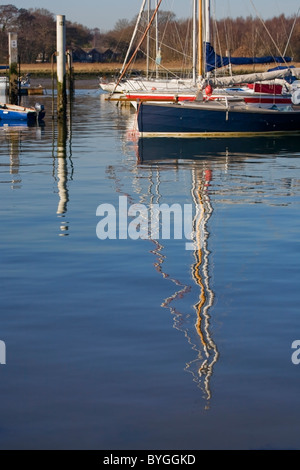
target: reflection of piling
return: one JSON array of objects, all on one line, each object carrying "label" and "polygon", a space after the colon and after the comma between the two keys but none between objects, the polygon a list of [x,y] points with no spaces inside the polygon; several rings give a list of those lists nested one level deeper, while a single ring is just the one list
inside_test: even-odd
[{"label": "reflection of piling", "polygon": [[66,32],[65,15],[58,15],[57,18],[57,82],[57,114],[58,120],[66,120],[66,106],[67,102],[66,93]]},{"label": "reflection of piling", "polygon": [[20,159],[19,155],[20,151],[20,135],[19,131],[13,131],[13,127],[12,130],[7,135],[9,140],[10,152],[10,174],[12,175],[11,188],[13,190],[21,188],[21,180],[19,175]]},{"label": "reflection of piling", "polygon": [[18,53],[17,38],[17,34],[13,33],[8,33],[9,41],[9,103],[18,105],[19,94],[18,83]]},{"label": "reflection of piling", "polygon": [[57,214],[62,215],[67,212],[67,204],[69,199],[68,195],[67,182],[68,169],[67,171],[67,152],[66,148],[67,136],[67,126],[65,121],[61,121],[58,123],[57,148],[58,166],[58,170],[57,174],[58,178],[59,203],[58,205]]}]

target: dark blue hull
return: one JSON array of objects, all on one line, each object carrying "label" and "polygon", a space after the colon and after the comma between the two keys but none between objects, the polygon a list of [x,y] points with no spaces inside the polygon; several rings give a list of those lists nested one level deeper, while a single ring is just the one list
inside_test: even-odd
[{"label": "dark blue hull", "polygon": [[185,137],[196,137],[200,136],[207,137],[212,136],[216,137],[247,136],[270,134],[300,133],[300,111],[293,109],[286,111],[272,110],[253,107],[230,106],[230,108],[226,108],[225,104],[214,103],[210,105],[200,103],[196,104],[184,103],[185,104],[149,103],[141,103],[138,110],[138,128],[141,136],[148,137],[154,136]]}]

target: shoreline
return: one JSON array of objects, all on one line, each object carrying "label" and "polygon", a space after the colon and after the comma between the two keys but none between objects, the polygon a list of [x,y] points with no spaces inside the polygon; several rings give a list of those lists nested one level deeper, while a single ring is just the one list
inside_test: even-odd
[{"label": "shoreline", "polygon": [[[82,89],[82,88],[91,89],[99,88],[99,79],[115,80],[119,75],[122,65],[121,63],[73,63],[74,77],[74,84],[75,88]],[[33,63],[35,64],[21,64],[21,77],[29,73],[32,86],[41,86],[47,89],[52,88],[52,75],[54,72],[56,87],[56,66],[49,63],[41,64]],[[242,66],[235,66],[233,70],[234,74],[244,74],[256,72],[263,72],[268,70],[272,66],[269,64],[263,65],[253,65],[248,67]],[[179,63],[174,62],[164,64],[164,68],[170,72],[169,76],[173,74],[182,75],[183,71]],[[146,68],[144,61],[136,61],[134,69],[130,69],[137,75],[141,75],[145,74]],[[296,67],[300,67],[300,63],[292,63]]]},{"label": "shoreline", "polygon": [[[76,63],[73,64],[74,75],[76,80],[87,79],[92,79],[102,77],[114,77],[118,76],[122,67],[122,63]],[[51,80],[52,73],[56,74],[56,64],[47,63],[41,64],[33,63],[35,64],[21,64],[21,75],[31,74],[31,77],[35,79],[50,78]],[[233,72],[238,74],[267,71],[268,69],[272,68],[272,64],[266,64],[264,65],[258,64],[250,66],[233,66]],[[168,63],[164,63],[164,70],[162,73],[168,72],[181,75],[193,69],[191,65],[190,70],[186,65],[184,71],[182,68],[182,64],[175,62],[170,62]],[[137,61],[134,66],[130,70],[140,74],[146,73],[146,65],[144,61]],[[290,66],[300,67],[300,63],[292,62]]]}]

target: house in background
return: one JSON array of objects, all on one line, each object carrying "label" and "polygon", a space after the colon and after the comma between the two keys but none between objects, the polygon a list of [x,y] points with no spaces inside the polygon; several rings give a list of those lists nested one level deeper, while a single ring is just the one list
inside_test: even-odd
[{"label": "house in background", "polygon": [[73,62],[98,63],[113,62],[117,62],[121,60],[121,54],[115,53],[109,49],[100,50],[95,48],[91,49],[73,48],[72,50]]},{"label": "house in background", "polygon": [[83,49],[78,47],[79,48],[70,48],[71,51],[72,49],[72,56],[73,62],[87,62],[87,53]]}]

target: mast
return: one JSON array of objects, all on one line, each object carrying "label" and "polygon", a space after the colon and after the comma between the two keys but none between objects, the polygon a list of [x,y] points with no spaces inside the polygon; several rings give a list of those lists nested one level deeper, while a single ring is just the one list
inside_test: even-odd
[{"label": "mast", "polygon": [[207,63],[206,54],[206,44],[210,44],[211,40],[211,9],[210,0],[205,0],[205,11],[204,15],[205,19],[205,23],[204,50],[205,57],[204,61],[205,63],[204,70],[204,74],[206,74],[206,61]]},{"label": "mast", "polygon": [[[155,20],[156,36],[156,76],[157,80],[159,78],[158,63],[158,56],[159,52],[158,39],[158,14],[157,12]],[[156,10],[158,5],[158,0],[156,0]]]},{"label": "mast", "polygon": [[206,50],[206,44],[210,42],[211,31],[210,30],[210,0],[199,0],[199,9],[198,13],[199,27],[198,26],[199,32],[198,40],[199,56],[199,70],[198,72],[199,78],[205,76]]},{"label": "mast", "polygon": [[[150,35],[148,30],[147,37],[147,48],[146,65],[146,77],[148,80],[149,76],[149,62],[150,44]],[[151,0],[148,0],[148,18],[147,22],[149,25],[150,19],[150,14],[151,4]]]},{"label": "mast", "polygon": [[202,0],[198,0],[198,76],[199,78],[203,76],[203,4]]},{"label": "mast", "polygon": [[210,10],[211,12],[210,4],[210,0],[205,0],[205,15],[204,13],[205,21],[205,43],[210,43],[211,36],[210,25]]},{"label": "mast", "polygon": [[197,74],[197,26],[197,0],[193,0],[193,70],[193,84],[196,85],[197,78],[196,74]]}]

